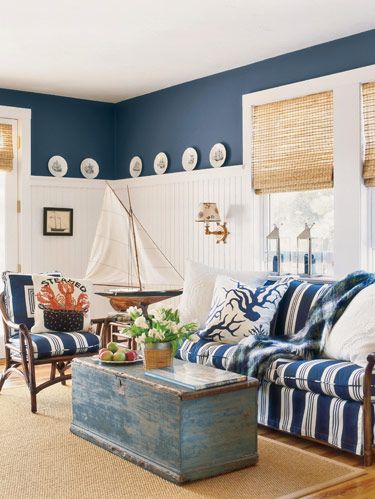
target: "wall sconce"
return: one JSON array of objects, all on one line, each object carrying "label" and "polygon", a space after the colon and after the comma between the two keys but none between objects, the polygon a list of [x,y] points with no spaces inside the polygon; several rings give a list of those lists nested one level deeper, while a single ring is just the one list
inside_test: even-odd
[{"label": "wall sconce", "polygon": [[[221,224],[221,220],[216,203],[205,203],[207,202],[199,204],[198,212],[196,222],[205,222],[205,235],[213,235],[217,236],[216,244],[221,242],[226,243],[226,239],[229,234],[225,221]],[[217,226],[217,230],[213,231],[210,230],[210,222],[216,222]]]}]

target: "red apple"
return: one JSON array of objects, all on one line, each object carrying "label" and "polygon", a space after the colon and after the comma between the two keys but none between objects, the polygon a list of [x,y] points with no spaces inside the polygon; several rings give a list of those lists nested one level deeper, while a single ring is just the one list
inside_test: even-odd
[{"label": "red apple", "polygon": [[99,355],[99,356],[103,353],[108,351],[108,349],[106,348],[101,348],[98,353]]},{"label": "red apple", "polygon": [[132,350],[133,351],[130,351],[126,352],[126,360],[129,361],[133,361],[137,359],[138,357],[137,352]]}]

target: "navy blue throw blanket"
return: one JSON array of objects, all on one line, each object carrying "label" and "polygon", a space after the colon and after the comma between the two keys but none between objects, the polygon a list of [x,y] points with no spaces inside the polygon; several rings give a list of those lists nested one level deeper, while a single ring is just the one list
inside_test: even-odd
[{"label": "navy blue throw blanket", "polygon": [[237,348],[230,362],[228,370],[254,377],[261,379],[270,365],[279,358],[298,360],[304,359],[309,360],[320,358],[325,344],[326,339],[332,328],[342,315],[350,302],[364,288],[375,283],[375,274],[359,271],[348,275],[343,279],[332,284],[319,298],[311,310],[305,325],[296,335],[285,340],[262,336],[248,336]]}]

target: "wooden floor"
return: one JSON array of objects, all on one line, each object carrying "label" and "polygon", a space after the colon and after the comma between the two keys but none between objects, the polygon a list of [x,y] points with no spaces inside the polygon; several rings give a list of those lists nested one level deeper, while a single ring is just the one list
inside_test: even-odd
[{"label": "wooden floor", "polygon": [[[337,451],[329,447],[302,439],[261,427],[259,430],[259,434],[267,437],[322,456],[333,459],[346,464],[362,468],[362,459],[351,454]],[[368,474],[317,493],[310,497],[328,498],[337,497],[370,499],[375,499],[375,463],[367,469]],[[49,378],[49,366],[39,366],[37,373],[38,382],[41,382]],[[23,381],[20,377],[12,376],[6,381],[6,387],[23,385]],[[0,365],[0,371],[4,367]],[[375,459],[375,450],[374,452],[374,461]]]}]

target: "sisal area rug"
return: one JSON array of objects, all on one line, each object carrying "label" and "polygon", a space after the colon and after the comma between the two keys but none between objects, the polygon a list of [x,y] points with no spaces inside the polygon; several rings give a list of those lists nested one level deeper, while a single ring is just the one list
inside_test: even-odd
[{"label": "sisal area rug", "polygon": [[[38,414],[32,414],[29,409],[29,396],[26,388],[5,388],[0,395],[0,496],[9,499],[102,499],[106,498],[117,499],[197,499],[201,498],[220,499],[300,497],[334,484],[342,482],[363,474],[361,470],[261,437],[259,439],[259,463],[253,467],[181,486],[177,486],[90,443],[70,433],[69,429],[71,417],[71,388],[56,385],[45,390],[38,395]],[[111,409],[107,407],[109,418]]]}]

